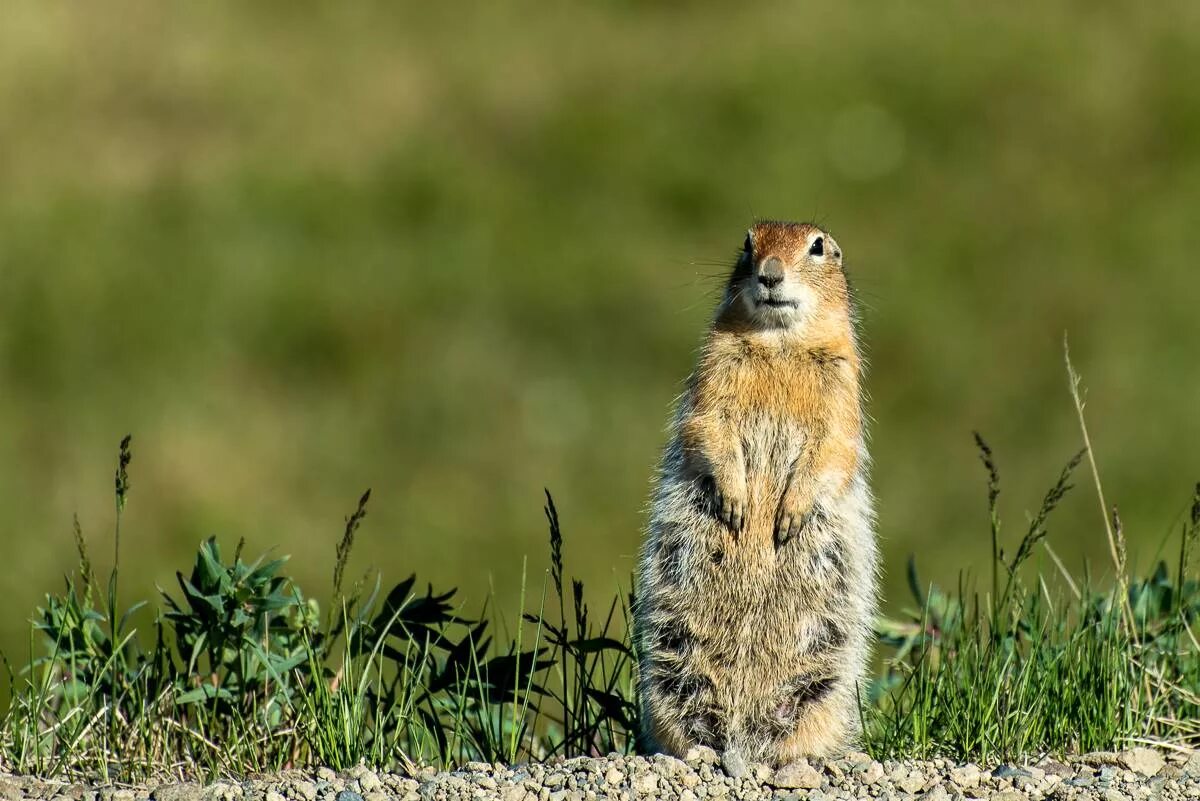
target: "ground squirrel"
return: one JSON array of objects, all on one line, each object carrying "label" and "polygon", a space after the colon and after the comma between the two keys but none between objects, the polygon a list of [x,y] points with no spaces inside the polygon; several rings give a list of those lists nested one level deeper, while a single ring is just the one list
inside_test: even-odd
[{"label": "ground squirrel", "polygon": [[825,756],[848,747],[859,729],[857,693],[868,655],[875,596],[877,559],[860,396],[861,359],[855,337],[855,318],[838,243],[826,232],[811,224],[760,222],[749,231],[695,369],[680,400],[660,466],[637,581],[636,622],[644,749],[682,755],[692,744],[739,751],[745,759],[780,764],[808,755]]}]

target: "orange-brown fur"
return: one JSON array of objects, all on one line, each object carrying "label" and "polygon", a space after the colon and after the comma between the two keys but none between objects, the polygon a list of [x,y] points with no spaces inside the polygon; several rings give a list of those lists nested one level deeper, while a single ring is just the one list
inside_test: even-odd
[{"label": "orange-brown fur", "polygon": [[749,757],[775,762],[835,752],[851,740],[855,721],[854,701],[866,654],[874,594],[876,561],[859,388],[861,362],[855,337],[851,300],[836,242],[824,231],[807,224],[759,223],[751,230],[679,408],[660,474],[639,573],[637,618],[644,747],[681,754],[693,743],[742,750]]}]

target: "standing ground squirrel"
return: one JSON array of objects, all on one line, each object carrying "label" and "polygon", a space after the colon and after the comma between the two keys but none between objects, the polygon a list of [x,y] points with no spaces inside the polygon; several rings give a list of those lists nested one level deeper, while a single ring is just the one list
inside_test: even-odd
[{"label": "standing ground squirrel", "polygon": [[636,622],[642,714],[642,748],[682,755],[692,744],[736,750],[746,759],[781,764],[805,755],[824,756],[848,747],[859,727],[857,695],[869,649],[871,620],[875,608],[877,555],[859,386],[862,364],[855,337],[853,310],[839,246],[830,235],[812,224],[760,222],[749,231],[695,369],[681,398],[660,467],[637,580]]}]

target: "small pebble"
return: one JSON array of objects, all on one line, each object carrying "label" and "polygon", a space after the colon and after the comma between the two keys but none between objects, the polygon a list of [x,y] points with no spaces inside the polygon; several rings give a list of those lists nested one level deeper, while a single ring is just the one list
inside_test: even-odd
[{"label": "small pebble", "polygon": [[1028,801],[1027,796],[1020,792],[1010,790],[996,793],[990,796],[990,801]]},{"label": "small pebble", "polygon": [[773,787],[788,789],[816,789],[821,787],[823,783],[823,778],[820,773],[806,761],[800,761],[782,767],[776,771],[769,781]]},{"label": "small pebble", "polygon": [[1127,769],[1143,776],[1151,777],[1156,775],[1165,765],[1165,760],[1159,752],[1149,748],[1139,747],[1122,752],[1119,756],[1119,763]]},{"label": "small pebble", "polygon": [[644,772],[633,775],[630,782],[631,788],[637,796],[649,796],[654,794],[658,787],[659,779],[657,775],[649,772]]},{"label": "small pebble", "polygon": [[962,766],[954,768],[949,771],[949,777],[951,782],[960,789],[973,789],[979,786],[981,778],[981,771],[975,764],[967,764]]},{"label": "small pebble", "polygon": [[885,775],[883,766],[878,762],[871,761],[866,767],[859,776],[862,783],[866,785],[874,785],[881,781]]},{"label": "small pebble", "polygon": [[742,778],[748,774],[749,769],[747,764],[739,749],[729,748],[723,753],[721,764],[726,774],[735,778]]}]

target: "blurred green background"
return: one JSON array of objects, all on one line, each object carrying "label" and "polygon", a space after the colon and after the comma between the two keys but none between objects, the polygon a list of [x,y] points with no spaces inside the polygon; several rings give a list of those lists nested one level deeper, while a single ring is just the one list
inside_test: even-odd
[{"label": "blurred green background", "polygon": [[[542,487],[550,487],[561,507],[569,566],[600,600],[628,581],[669,408],[688,372],[729,263],[754,216],[816,219],[837,235],[862,300],[887,605],[904,602],[904,558],[916,552],[928,578],[948,581],[988,556],[984,479],[969,434],[979,428],[998,452],[1012,539],[1080,440],[1062,363],[1063,331],[1090,391],[1088,413],[1102,473],[1143,565],[1174,527],[1200,474],[1200,323],[1197,318],[1200,188],[1200,5],[1064,4],[1014,9],[977,3],[610,3],[590,4],[8,3],[0,14],[0,528],[4,546],[0,647],[24,655],[29,610],[75,563],[70,520],[78,512],[102,575],[111,560],[112,476],[120,436],[134,433],[133,486],[122,546],[127,600],[168,586],[206,535],[294,555],[290,569],[309,593],[325,598],[342,521],[366,486],[375,492],[348,576],[370,568],[458,587],[474,609],[494,590],[501,608],[514,612],[524,557],[535,595],[546,566]],[[1106,563],[1099,508],[1083,473],[1049,535],[1068,564]]]}]

